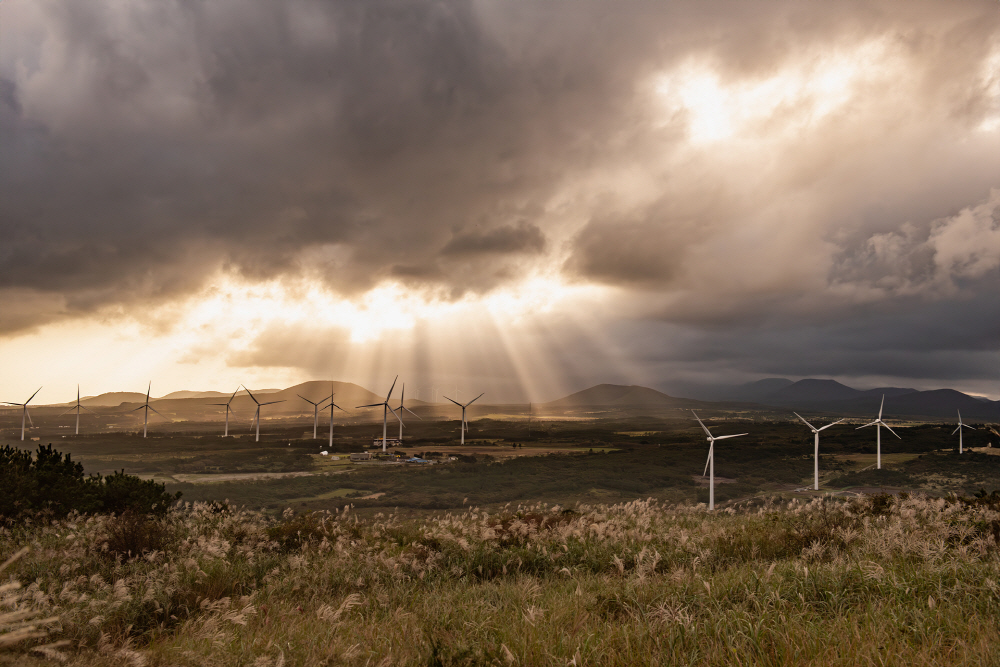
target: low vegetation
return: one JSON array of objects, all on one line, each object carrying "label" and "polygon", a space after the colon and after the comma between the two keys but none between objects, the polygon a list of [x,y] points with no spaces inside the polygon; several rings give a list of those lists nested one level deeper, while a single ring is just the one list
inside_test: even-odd
[{"label": "low vegetation", "polygon": [[6,446],[0,449],[0,519],[9,523],[31,518],[40,520],[65,517],[71,512],[113,512],[164,513],[181,495],[166,493],[164,485],[141,479],[120,471],[108,476],[96,475],[85,476],[83,465],[73,461],[71,456],[54,450],[51,445],[39,446],[35,453]]},{"label": "low vegetation", "polygon": [[967,499],[880,495],[851,500],[776,501],[761,498],[712,514],[701,506],[644,500],[608,506],[513,504],[486,512],[475,507],[409,520],[392,513],[360,519],[348,505],[334,511],[274,516],[214,502],[175,507],[163,515],[70,515],[45,524],[16,524],[0,530],[0,558],[31,549],[2,573],[11,580],[0,588],[5,612],[37,618],[34,635],[8,645],[0,660],[29,664],[56,657],[72,665],[480,665],[592,664],[597,665],[724,664],[793,665],[982,665],[1000,662],[995,622],[1000,610],[1000,493]]}]

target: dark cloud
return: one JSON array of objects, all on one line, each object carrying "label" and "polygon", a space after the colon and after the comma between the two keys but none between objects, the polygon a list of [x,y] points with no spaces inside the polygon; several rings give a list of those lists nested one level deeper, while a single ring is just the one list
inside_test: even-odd
[{"label": "dark cloud", "polygon": [[[852,341],[908,338],[934,309],[951,302],[964,315],[973,339],[987,341],[993,330],[986,319],[997,266],[994,188],[1000,187],[1000,138],[989,122],[1000,123],[1000,19],[995,2],[780,2],[560,3],[231,2],[41,3],[7,0],[0,34],[0,333],[11,334],[45,323],[120,307],[132,312],[196,292],[221,271],[252,280],[319,277],[331,291],[355,297],[389,279],[440,300],[490,292],[536,270],[622,290],[614,311],[601,313],[610,331],[618,317],[629,320],[638,351],[661,325],[688,328],[675,340],[688,359],[728,358],[746,374],[808,364],[805,341],[869,363]],[[699,119],[683,77],[704,71],[735,97],[706,105],[724,116]],[[947,358],[962,340],[930,327],[920,344],[885,343],[886,348]],[[864,310],[886,302],[901,316],[876,330]],[[836,86],[852,67],[861,73],[839,103]],[[726,137],[697,144],[699,122]],[[829,368],[861,366],[831,352]],[[952,366],[973,375],[976,361]],[[921,374],[945,373],[927,361]]]}]

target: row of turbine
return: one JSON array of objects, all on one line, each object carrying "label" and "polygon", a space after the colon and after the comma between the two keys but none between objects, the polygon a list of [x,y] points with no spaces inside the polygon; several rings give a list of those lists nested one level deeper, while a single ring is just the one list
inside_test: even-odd
[{"label": "row of turbine", "polygon": [[[383,426],[382,449],[386,452],[387,432],[387,415],[390,411],[400,423],[399,440],[402,440],[404,424],[401,415],[404,410],[420,420],[420,417],[404,406],[405,384],[401,387],[401,394],[398,414],[389,404],[396,383],[399,379],[397,375],[385,400],[379,403],[360,406],[356,408],[383,407]],[[284,400],[261,402],[242,384],[225,403],[209,403],[208,405],[222,406],[226,407],[224,437],[228,437],[230,411],[233,412],[231,405],[240,390],[244,390],[256,405],[256,410],[250,426],[252,433],[256,424],[256,442],[260,439],[260,411],[263,406],[284,402]],[[319,410],[330,409],[330,421],[329,444],[332,448],[334,408],[347,412],[333,401],[334,392],[316,403],[300,394],[296,395],[314,406],[314,432],[313,439],[317,439]],[[144,411],[143,438],[147,437],[149,412],[151,411],[163,418],[168,419],[149,404],[151,388],[151,381],[147,388],[144,404],[129,412]],[[25,438],[26,421],[34,426],[27,406],[42,389],[41,387],[23,403],[2,402],[6,405],[22,407],[21,441]],[[466,409],[485,394],[480,395],[464,404],[445,396],[447,400],[462,408],[461,431],[461,444],[464,444],[464,437],[468,429]],[[80,411],[84,410],[96,415],[94,411],[81,404],[79,384],[76,404],[57,416],[62,416],[76,410],[76,421],[75,434],[79,436],[79,423]]]},{"label": "row of turbine", "polygon": [[[705,477],[707,472],[710,478],[709,493],[709,510],[714,510],[714,441],[748,435],[747,433],[719,436],[713,436],[709,430],[693,410],[693,414],[706,435],[710,446],[705,469],[701,477]],[[843,422],[846,418],[828,424],[819,428],[815,427],[797,413],[792,413],[814,433],[814,490],[819,491],[819,433],[830,427]],[[883,426],[899,439],[902,439],[882,419],[885,398],[883,394],[878,417],[873,421],[856,428],[856,430],[876,425],[877,435],[877,458],[876,463],[877,469],[881,469],[881,437],[880,430]],[[963,424],[959,409],[958,414],[958,424],[952,435],[959,433],[959,454],[963,454],[962,428],[975,429],[971,426]]]}]

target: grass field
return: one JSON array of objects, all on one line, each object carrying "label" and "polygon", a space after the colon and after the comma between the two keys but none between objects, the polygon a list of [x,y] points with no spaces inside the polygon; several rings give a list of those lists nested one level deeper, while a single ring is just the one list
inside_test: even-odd
[{"label": "grass field", "polygon": [[0,559],[30,547],[30,554],[7,566],[4,574],[24,587],[3,586],[7,628],[32,622],[35,636],[8,642],[0,652],[0,664],[35,665],[58,659],[69,665],[227,666],[384,665],[703,665],[988,665],[1000,662],[995,620],[1000,612],[1000,501],[968,502],[912,497],[875,496],[861,500],[759,501],[738,511],[707,513],[700,507],[639,500],[614,506],[515,504],[490,512],[475,508],[407,520],[392,512],[359,519],[350,509],[282,517],[206,504],[176,510],[160,521],[94,517],[0,531]]}]

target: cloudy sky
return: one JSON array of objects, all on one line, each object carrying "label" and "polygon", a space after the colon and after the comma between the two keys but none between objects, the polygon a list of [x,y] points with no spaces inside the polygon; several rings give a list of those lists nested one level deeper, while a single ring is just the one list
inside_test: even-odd
[{"label": "cloudy sky", "polygon": [[282,386],[307,379],[336,378],[383,390],[399,372],[413,397],[485,391],[495,400],[544,400],[600,382],[640,383],[682,393],[703,384],[770,377],[832,377],[857,386],[951,386],[1000,399],[1000,10],[999,2],[553,2],[328,2],[3,0],[0,14],[0,400],[20,400],[43,384],[42,403],[111,390],[218,389]]}]

